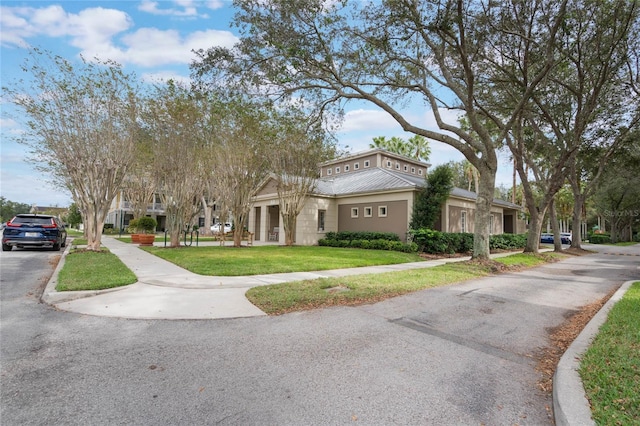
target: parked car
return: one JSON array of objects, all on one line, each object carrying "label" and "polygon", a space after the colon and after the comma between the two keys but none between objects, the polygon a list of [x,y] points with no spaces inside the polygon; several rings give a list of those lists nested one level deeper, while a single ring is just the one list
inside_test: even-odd
[{"label": "parked car", "polygon": [[[546,244],[553,244],[554,242],[554,235],[551,233],[542,233],[541,236],[540,242]],[[572,234],[570,233],[566,233],[562,232],[564,233],[560,233],[561,237],[561,243],[564,244],[571,244],[572,240]]]},{"label": "parked car", "polygon": [[226,233],[231,232],[232,228],[232,227],[231,223],[225,223],[222,227],[222,223],[217,223],[213,225],[212,225],[210,229],[214,232],[220,232],[221,228],[222,228],[224,233]]},{"label": "parked car", "polygon": [[18,214],[6,224],[2,238],[2,251],[10,251],[14,246],[19,248],[28,247],[48,247],[57,251],[66,246],[67,231],[59,218],[50,215],[34,214]]}]

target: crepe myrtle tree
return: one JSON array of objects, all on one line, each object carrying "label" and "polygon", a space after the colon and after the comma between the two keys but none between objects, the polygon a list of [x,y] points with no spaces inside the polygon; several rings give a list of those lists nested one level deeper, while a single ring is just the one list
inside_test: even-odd
[{"label": "crepe myrtle tree", "polygon": [[23,112],[27,122],[20,140],[31,148],[37,168],[48,175],[61,186],[69,190],[82,215],[88,250],[100,251],[102,230],[111,204],[129,172],[137,139],[137,89],[133,75],[124,73],[119,65],[111,61],[89,61],[83,58],[77,63],[38,49],[32,49],[22,68],[28,77],[2,89],[8,97]]},{"label": "crepe myrtle tree", "polygon": [[[488,258],[490,211],[498,164],[496,150],[534,89],[554,64],[554,55],[550,54],[529,70],[530,80],[521,86],[512,111],[501,120],[497,139],[485,127],[486,111],[479,94],[489,90],[493,82],[487,76],[500,81],[501,52],[495,45],[496,40],[524,43],[527,33],[513,28],[513,22],[533,26],[548,24],[550,31],[541,32],[536,42],[551,49],[555,31],[562,21],[566,0],[558,2],[536,0],[508,3],[473,0],[388,0],[379,2],[355,0],[332,2],[321,0],[275,0],[267,2],[260,0],[237,0],[234,22],[239,28],[241,40],[232,50],[216,47],[198,52],[199,58],[191,67],[195,78],[221,84],[236,84],[265,96],[282,97],[297,97],[316,107],[319,114],[334,110],[342,112],[346,102],[353,100],[368,102],[386,112],[407,132],[450,145],[460,151],[479,172],[479,180],[473,257]],[[426,126],[423,114],[417,114],[414,107],[406,114],[400,109],[412,103],[434,117],[438,130]],[[472,133],[461,127],[457,120],[447,121],[443,110],[453,111],[466,116]],[[545,7],[533,7],[544,2]]]},{"label": "crepe myrtle tree", "polygon": [[203,179],[206,166],[203,162],[202,152],[206,135],[205,117],[206,105],[205,99],[188,88],[169,80],[166,84],[157,85],[145,97],[141,114],[141,118],[145,131],[150,137],[151,151],[153,155],[152,169],[155,174],[157,189],[166,212],[165,228],[169,234],[171,247],[177,247],[180,243],[180,236],[192,219],[200,210],[199,200],[203,192]]},{"label": "crepe myrtle tree", "polygon": [[323,126],[321,122],[310,118],[300,109],[290,105],[274,109],[272,117],[273,133],[272,147],[268,152],[270,166],[275,180],[286,245],[290,246],[295,243],[295,236],[297,219],[309,195],[315,188],[319,175],[318,171],[320,163],[335,157],[336,151],[333,139]]},{"label": "crepe myrtle tree", "polygon": [[[244,230],[247,226],[254,195],[269,172],[269,154],[274,136],[272,122],[269,115],[270,106],[236,93],[217,94],[214,96],[219,99],[212,114],[217,118],[211,121],[211,130],[210,135],[215,145],[212,154],[213,162],[211,166],[216,169],[211,178],[217,194],[216,203],[223,207],[223,214],[229,211],[233,217],[234,222],[233,235],[233,247],[240,247]],[[217,92],[214,88],[211,93]]]}]

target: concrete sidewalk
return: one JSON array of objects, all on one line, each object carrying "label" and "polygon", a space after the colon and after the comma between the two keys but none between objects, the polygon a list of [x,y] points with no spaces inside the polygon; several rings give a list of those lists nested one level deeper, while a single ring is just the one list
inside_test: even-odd
[{"label": "concrete sidewalk", "polygon": [[[140,249],[137,245],[122,242],[108,236],[103,236],[102,243],[126,265],[139,278],[135,284],[108,290],[94,291],[56,292],[57,276],[68,250],[64,254],[42,296],[43,301],[61,310],[90,315],[139,319],[212,319],[252,317],[266,314],[249,302],[244,295],[250,287],[295,281],[331,277],[389,272],[437,266],[448,262],[467,260],[469,257],[401,264],[309,272],[283,273],[278,274],[230,277],[197,275]],[[219,243],[200,243],[200,245],[211,245]]]}]

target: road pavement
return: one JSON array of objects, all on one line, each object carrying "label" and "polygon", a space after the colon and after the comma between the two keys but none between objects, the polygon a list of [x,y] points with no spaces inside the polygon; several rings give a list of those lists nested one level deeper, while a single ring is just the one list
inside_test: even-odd
[{"label": "road pavement", "polygon": [[[1,329],[2,424],[212,424],[245,425],[422,424],[456,425],[553,424],[552,397],[537,388],[542,374],[535,369],[538,353],[549,344],[548,330],[561,324],[570,313],[599,299],[628,280],[638,278],[640,246],[619,248],[597,247],[601,252],[517,273],[504,274],[411,294],[370,305],[328,308],[273,317],[262,315],[231,319],[195,320],[128,319],[65,311],[35,301],[36,283],[21,281],[20,274],[10,274],[10,282],[5,281],[6,258],[18,252],[3,253]],[[153,303],[153,297],[136,303]],[[25,258],[22,268],[32,263]]]}]

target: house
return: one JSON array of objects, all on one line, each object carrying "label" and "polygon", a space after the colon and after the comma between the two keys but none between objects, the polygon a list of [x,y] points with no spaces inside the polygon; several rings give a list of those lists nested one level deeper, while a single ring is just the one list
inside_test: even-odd
[{"label": "house", "polygon": [[[392,232],[398,234],[402,240],[406,241],[415,199],[424,185],[429,164],[381,149],[374,149],[330,161],[320,165],[320,176],[313,191],[298,218],[295,234],[295,243],[301,245],[314,245],[330,231],[369,231]],[[249,231],[255,234],[255,240],[284,242],[275,179],[270,177],[256,193],[248,224]],[[476,194],[456,187],[443,207],[436,229],[447,232],[473,232]],[[495,199],[491,209],[491,233],[525,233],[525,224],[520,218],[521,206],[505,201]]]}]

